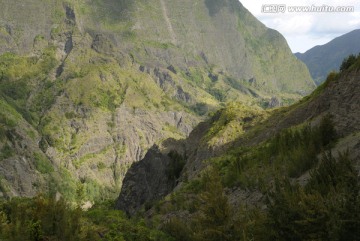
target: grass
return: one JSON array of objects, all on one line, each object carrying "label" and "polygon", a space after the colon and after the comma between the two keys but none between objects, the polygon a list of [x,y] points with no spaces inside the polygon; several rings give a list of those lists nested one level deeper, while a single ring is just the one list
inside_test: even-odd
[{"label": "grass", "polygon": [[176,139],[180,139],[185,137],[184,134],[179,131],[176,126],[172,125],[167,122],[166,122],[162,129],[162,131],[169,133],[169,137],[170,135],[171,137]]},{"label": "grass", "polygon": [[44,174],[48,174],[54,171],[54,169],[52,163],[46,158],[44,154],[37,152],[36,151],[33,155],[35,162],[36,169],[41,173]]},{"label": "grass", "polygon": [[7,144],[5,144],[2,148],[0,152],[0,160],[2,160],[7,159],[12,157],[16,154],[13,148],[11,147]]},{"label": "grass", "polygon": [[260,109],[248,107],[240,103],[233,103],[235,102],[229,104],[223,109],[215,114],[215,120],[203,140],[211,145],[221,142],[223,144],[233,141],[241,136],[245,131],[247,129],[263,120],[267,113],[260,110]]}]

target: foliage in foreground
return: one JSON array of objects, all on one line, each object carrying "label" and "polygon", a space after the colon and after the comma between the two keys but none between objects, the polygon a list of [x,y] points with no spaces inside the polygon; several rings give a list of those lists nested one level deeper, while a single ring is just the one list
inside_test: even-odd
[{"label": "foliage in foreground", "polygon": [[[280,241],[291,240],[295,241],[312,240],[327,240],[356,241],[360,235],[360,189],[359,178],[347,153],[341,154],[336,158],[328,152],[324,155],[318,168],[311,172],[309,183],[303,186],[284,176],[278,176],[273,183],[269,185],[268,191],[264,193],[266,208],[245,206],[240,207],[234,210],[224,192],[219,172],[213,167],[204,172],[200,181],[201,191],[196,194],[192,201],[196,207],[195,212],[183,207],[177,210],[188,215],[187,220],[177,217],[173,217],[166,222],[163,229],[176,240],[180,241],[185,240],[203,241],[207,240],[251,240]],[[178,202],[175,197],[172,202]],[[187,192],[188,198],[191,192]]]},{"label": "foliage in foreground", "polygon": [[147,227],[143,221],[129,219],[120,211],[114,210],[107,204],[99,205],[93,208],[88,211],[84,211],[61,199],[57,201],[55,199],[40,195],[31,199],[22,198],[14,199],[0,204],[0,240],[9,241],[41,241],[45,240],[58,241],[95,241],[99,240],[116,241],[130,241],[134,240],[145,241],[152,241],[171,240],[169,237],[160,231]]},{"label": "foliage in foreground", "polygon": [[[200,241],[205,240],[264,240],[268,241],[283,240],[334,240],[355,241],[360,237],[360,189],[359,178],[348,153],[338,154],[336,158],[329,151],[338,137],[330,116],[325,116],[317,126],[306,125],[285,130],[259,146],[235,151],[212,161],[209,168],[203,172],[200,178],[191,181],[173,195],[169,201],[159,213],[177,212],[181,214],[166,221],[163,230],[179,241],[184,240]],[[244,189],[246,195],[246,189],[252,189],[251,193],[261,192],[263,196],[259,206],[249,205],[241,201],[241,194],[235,195],[238,203],[234,206],[230,204],[235,200],[229,200],[225,193],[240,187]],[[298,183],[297,178],[303,179],[302,174],[309,171],[310,177],[308,181]]]},{"label": "foliage in foreground", "polygon": [[329,153],[324,155],[319,168],[311,174],[311,179],[304,188],[298,185],[292,185],[288,179],[281,180],[277,180],[275,186],[275,190],[269,194],[268,205],[269,209],[268,218],[268,229],[271,231],[270,240],[339,240],[350,241],[357,240],[360,236],[360,187],[357,172],[352,165],[347,154],[342,154],[336,159]]}]

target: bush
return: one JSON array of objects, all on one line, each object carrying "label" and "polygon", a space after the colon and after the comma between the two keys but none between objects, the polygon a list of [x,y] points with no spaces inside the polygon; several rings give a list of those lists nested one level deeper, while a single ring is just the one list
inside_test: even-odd
[{"label": "bush", "polygon": [[1,148],[0,155],[0,160],[6,159],[11,157],[15,155],[15,151],[7,144],[6,143],[2,149]]},{"label": "bush", "polygon": [[47,198],[42,195],[40,195],[32,199],[20,198],[15,198],[8,202],[2,203],[0,206],[0,213],[2,213],[2,228],[0,236],[2,238],[9,241],[32,240],[70,240],[79,240],[82,234],[80,226],[80,220],[82,215],[80,210],[70,208],[69,204],[62,200],[57,201],[53,198]]},{"label": "bush", "polygon": [[167,171],[168,178],[171,180],[175,180],[179,178],[185,164],[185,160],[183,156],[181,155],[176,151],[173,150],[169,152],[168,155],[170,157],[171,161],[170,165]]},{"label": "bush", "polygon": [[209,110],[209,108],[207,104],[205,103],[196,103],[195,105],[191,106],[191,110],[193,111],[200,116],[202,116],[206,114]]},{"label": "bush", "polygon": [[49,173],[54,171],[54,169],[51,163],[45,156],[46,155],[36,152],[34,154],[35,165],[37,170],[43,174]]},{"label": "bush", "polygon": [[346,58],[345,58],[340,66],[340,71],[342,72],[349,69],[352,65],[356,62],[357,58],[355,55],[351,54],[351,55]]},{"label": "bush", "polygon": [[270,240],[342,240],[350,241],[357,240],[360,235],[360,193],[359,177],[347,154],[340,154],[336,160],[329,152],[324,156],[318,169],[311,173],[311,179],[305,187],[297,185],[292,185],[288,179],[278,179],[275,183],[275,189],[268,194],[268,205],[269,211],[267,225],[269,234],[271,234]]}]

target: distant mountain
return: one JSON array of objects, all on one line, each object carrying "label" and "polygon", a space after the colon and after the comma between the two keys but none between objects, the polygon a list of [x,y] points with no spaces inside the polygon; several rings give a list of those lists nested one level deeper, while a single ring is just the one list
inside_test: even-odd
[{"label": "distant mountain", "polygon": [[326,77],[330,71],[334,70],[338,71],[340,66],[343,59],[351,54],[358,54],[360,51],[360,29],[350,32],[334,39],[328,43],[324,45],[314,47],[304,53],[295,53],[295,56],[306,64],[310,72],[312,77],[318,86],[320,84],[326,79]]}]

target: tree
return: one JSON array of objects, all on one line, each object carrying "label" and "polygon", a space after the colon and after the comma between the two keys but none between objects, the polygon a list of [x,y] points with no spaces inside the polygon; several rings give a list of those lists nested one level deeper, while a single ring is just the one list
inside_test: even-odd
[{"label": "tree", "polygon": [[357,59],[355,55],[351,54],[351,55],[344,59],[340,67],[340,71],[342,72],[348,69],[355,63]]},{"label": "tree", "polygon": [[333,120],[331,115],[327,115],[323,117],[320,123],[319,129],[322,145],[324,147],[329,147],[337,138],[337,133],[335,129]]},{"label": "tree", "polygon": [[224,192],[220,177],[218,172],[214,167],[210,167],[203,173],[204,190],[199,196],[199,203],[198,212],[194,219],[194,240],[200,241],[237,240],[231,226],[232,220],[232,211],[227,198]]},{"label": "tree", "polygon": [[360,193],[359,178],[347,154],[342,154],[336,159],[328,152],[323,158],[318,168],[311,173],[311,177],[308,183],[305,187],[290,183],[289,179],[276,180],[274,190],[269,193],[268,200],[268,209],[269,207],[267,226],[269,230],[269,240],[284,240],[300,241],[307,240],[352,241],[357,240],[360,235]]}]

